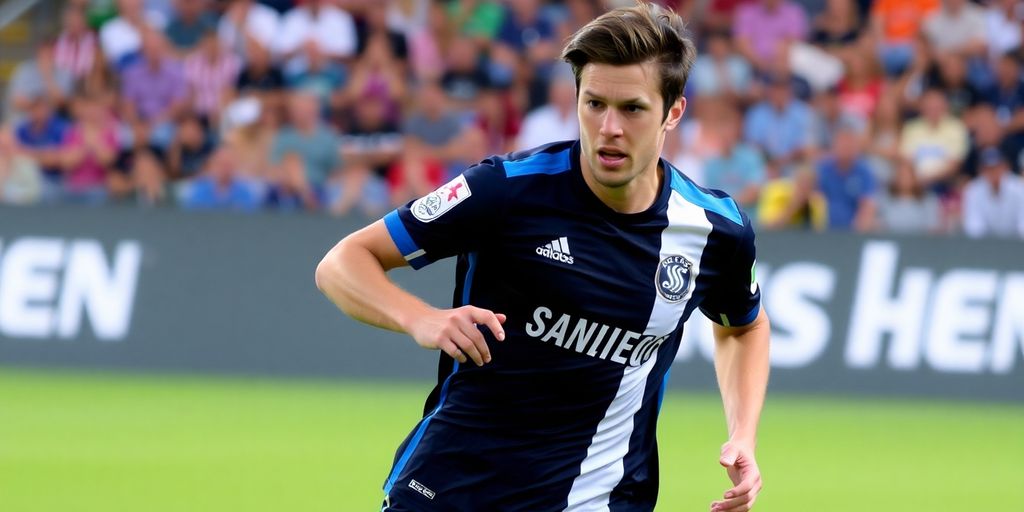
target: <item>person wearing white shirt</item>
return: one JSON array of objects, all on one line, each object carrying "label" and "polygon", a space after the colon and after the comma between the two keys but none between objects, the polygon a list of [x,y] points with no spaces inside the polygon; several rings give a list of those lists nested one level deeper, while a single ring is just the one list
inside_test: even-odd
[{"label": "person wearing white shirt", "polygon": [[100,43],[102,51],[109,64],[118,68],[125,64],[125,59],[129,58],[138,53],[141,47],[141,30],[147,27],[163,31],[167,23],[166,17],[158,11],[145,11],[141,0],[118,0],[118,16],[104,23],[100,30]]},{"label": "person wearing white shirt", "polygon": [[281,28],[276,38],[276,50],[278,54],[289,61],[287,66],[292,71],[302,68],[303,53],[310,43],[315,44],[321,53],[333,59],[343,59],[354,55],[357,47],[357,34],[353,18],[350,14],[339,8],[329,4],[324,0],[308,0],[302,4],[292,9],[283,16]]},{"label": "person wearing white shirt", "polygon": [[232,0],[219,22],[218,33],[221,40],[225,45],[247,61],[246,51],[247,45],[247,38],[251,38],[260,44],[264,49],[273,50],[274,46],[274,41],[278,34],[281,20],[276,11],[269,7],[251,0]]},{"label": "person wearing white shirt", "polygon": [[576,111],[575,84],[571,70],[561,70],[565,72],[553,72],[549,86],[548,97],[548,102],[544,105],[533,110],[525,116],[516,145],[517,150],[521,150],[534,147],[551,142],[574,139],[579,137],[579,126]]},{"label": "person wearing white shirt", "polygon": [[1009,172],[1008,163],[998,148],[990,147],[981,151],[979,156],[980,172],[965,188],[963,196],[963,225],[965,233],[972,238],[989,237],[1018,238],[1024,239],[1024,179]]},{"label": "person wearing white shirt", "polygon": [[1022,45],[1022,29],[1021,25],[1024,20],[1024,5],[1016,0],[992,0],[986,10],[987,36],[990,58],[994,59]]}]

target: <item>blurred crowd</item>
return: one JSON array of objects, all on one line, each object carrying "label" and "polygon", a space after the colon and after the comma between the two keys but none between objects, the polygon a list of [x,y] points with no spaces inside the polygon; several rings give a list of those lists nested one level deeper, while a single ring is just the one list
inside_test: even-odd
[{"label": "blurred crowd", "polygon": [[[622,0],[71,0],[34,56],[18,65],[6,87],[0,134],[0,202],[164,205],[190,209],[322,211],[340,215],[356,209],[372,216],[425,193],[485,156],[578,137],[573,72],[557,59],[563,43],[576,29]],[[1024,2],[1001,0],[666,0],[662,5],[683,15],[701,52],[688,82],[686,122],[666,140],[665,157],[701,185],[726,191],[764,228],[940,233],[1024,238],[1024,52],[1021,48]]]}]

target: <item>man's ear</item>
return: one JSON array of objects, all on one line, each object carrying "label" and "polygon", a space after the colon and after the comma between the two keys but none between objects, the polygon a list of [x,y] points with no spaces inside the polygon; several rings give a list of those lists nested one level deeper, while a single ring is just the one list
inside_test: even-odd
[{"label": "man's ear", "polygon": [[686,98],[681,96],[678,100],[676,100],[670,108],[664,124],[664,129],[666,132],[672,130],[680,123],[687,104]]}]

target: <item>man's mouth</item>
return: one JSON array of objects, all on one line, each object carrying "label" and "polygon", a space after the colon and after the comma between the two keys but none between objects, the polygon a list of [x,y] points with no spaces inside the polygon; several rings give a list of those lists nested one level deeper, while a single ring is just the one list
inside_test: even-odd
[{"label": "man's mouth", "polygon": [[596,152],[602,164],[609,166],[614,166],[623,162],[627,155],[623,152],[614,148],[601,148]]}]

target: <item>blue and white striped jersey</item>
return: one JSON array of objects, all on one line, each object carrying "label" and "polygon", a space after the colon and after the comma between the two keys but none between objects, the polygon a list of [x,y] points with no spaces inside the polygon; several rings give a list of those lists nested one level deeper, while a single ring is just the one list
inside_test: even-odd
[{"label": "blue and white striped jersey", "polygon": [[398,248],[415,269],[450,256],[458,256],[454,306],[469,304],[507,315],[505,340],[499,343],[484,329],[494,359],[483,367],[458,363],[442,352],[438,382],[426,403],[424,417],[401,445],[384,487],[394,510],[437,511],[652,511],[658,493],[658,463],[655,433],[661,399],[686,318],[697,308],[718,324],[738,326],[751,323],[759,311],[760,293],[753,280],[754,234],[748,219],[725,193],[700,188],[663,159],[664,186],[650,209],[633,215],[615,212],[594,196],[581,175],[578,140],[487,159],[439,189],[385,216],[385,225]]}]

